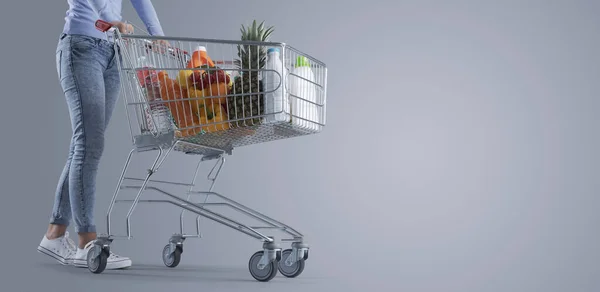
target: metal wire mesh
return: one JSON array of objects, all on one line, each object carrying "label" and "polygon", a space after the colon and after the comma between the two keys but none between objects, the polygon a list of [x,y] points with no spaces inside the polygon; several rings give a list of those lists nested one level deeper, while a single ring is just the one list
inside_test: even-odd
[{"label": "metal wire mesh", "polygon": [[[325,64],[285,44],[143,36],[122,35],[116,40],[119,48],[123,92],[131,134],[134,141],[142,136],[159,137],[163,135],[172,135],[172,143],[176,143],[175,150],[193,153],[202,154],[205,147],[228,151],[237,147],[317,133],[321,131],[325,124],[326,109],[325,105],[327,72]],[[160,40],[169,41],[169,46],[158,44]],[[270,62],[275,56],[280,62]],[[269,54],[276,48],[277,54]]]}]

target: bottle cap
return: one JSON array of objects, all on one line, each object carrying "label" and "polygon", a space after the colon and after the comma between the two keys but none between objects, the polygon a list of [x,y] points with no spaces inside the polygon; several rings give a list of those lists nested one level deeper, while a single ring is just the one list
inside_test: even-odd
[{"label": "bottle cap", "polygon": [[206,52],[206,48],[203,46],[197,46],[196,49],[196,51],[202,51]]},{"label": "bottle cap", "polygon": [[269,49],[268,49],[267,53],[280,52],[279,48],[271,48]]},{"label": "bottle cap", "polygon": [[303,56],[298,56],[296,62],[296,67],[310,67],[310,64],[307,58]]}]

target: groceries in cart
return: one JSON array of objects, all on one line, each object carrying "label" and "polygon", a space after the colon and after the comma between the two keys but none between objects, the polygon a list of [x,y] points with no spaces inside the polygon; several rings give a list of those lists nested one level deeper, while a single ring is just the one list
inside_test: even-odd
[{"label": "groceries in cart", "polygon": [[157,70],[153,70],[154,66],[147,60],[145,56],[143,56],[138,59],[138,66],[144,70],[138,71],[138,79],[141,85],[141,89],[149,104],[149,106],[146,110],[146,120],[150,129],[155,129],[160,134],[168,133],[170,131],[174,129],[174,127],[169,110],[163,101],[163,98],[161,94],[161,87]]},{"label": "groceries in cart", "polygon": [[[254,126],[285,124],[301,129],[316,132],[320,129],[321,102],[318,86],[320,82],[309,59],[283,46],[257,45],[253,43],[243,43],[226,47],[213,46],[219,48],[209,52],[206,45],[196,44],[191,54],[187,54],[182,69],[158,72],[147,70],[138,71],[138,78],[145,91],[148,103],[163,101],[166,105],[159,108],[150,106],[146,111],[149,131],[159,134],[174,130],[176,137],[181,138],[245,127],[249,129]],[[250,27],[242,27],[241,41],[260,42],[267,43],[274,29],[254,22]],[[235,52],[236,58],[215,61],[211,56],[226,56]],[[138,70],[153,67],[144,59],[138,65]],[[224,69],[220,64],[232,66]],[[255,133],[252,128],[247,134]],[[171,118],[166,118],[167,113]]]},{"label": "groceries in cart", "polygon": [[302,97],[302,99],[294,98],[294,102],[292,105],[292,114],[295,118],[292,118],[292,123],[299,126],[313,130],[318,130],[318,125],[310,121],[318,121],[317,91],[315,85],[315,75],[310,66],[310,64],[307,58],[303,56],[298,56],[293,70],[293,74],[301,78],[292,78],[290,81],[290,88],[293,96]]},{"label": "groceries in cart", "polygon": [[270,48],[268,51],[266,69],[267,70],[263,76],[263,80],[265,81],[265,96],[266,112],[278,113],[276,114],[265,118],[265,123],[276,122],[280,122],[289,121],[290,117],[288,113],[290,112],[290,105],[288,96],[283,81],[284,76],[288,74],[288,70],[283,66],[283,62],[280,58],[280,52],[279,48]]}]

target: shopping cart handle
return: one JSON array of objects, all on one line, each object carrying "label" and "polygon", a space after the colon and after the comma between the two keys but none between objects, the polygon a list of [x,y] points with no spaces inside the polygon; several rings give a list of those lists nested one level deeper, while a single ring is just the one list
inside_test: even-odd
[{"label": "shopping cart handle", "polygon": [[[95,28],[102,32],[106,32],[111,29],[115,25],[100,19],[95,22]],[[175,56],[181,55],[182,54],[188,56],[190,55],[187,51],[178,49],[179,48],[168,48],[169,53],[170,53]],[[153,45],[152,41],[147,41],[146,48],[148,49],[152,49]]]},{"label": "shopping cart handle", "polygon": [[95,26],[99,31],[104,32],[106,32],[112,28],[113,26],[112,24],[103,20],[98,20],[95,22]]}]

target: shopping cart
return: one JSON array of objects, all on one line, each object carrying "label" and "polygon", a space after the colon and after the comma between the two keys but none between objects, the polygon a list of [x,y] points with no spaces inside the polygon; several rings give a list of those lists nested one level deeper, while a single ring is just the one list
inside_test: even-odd
[{"label": "shopping cart", "polygon": [[[293,228],[213,191],[216,182],[225,162],[225,156],[231,155],[234,148],[283,139],[319,133],[325,125],[327,68],[324,63],[284,43],[202,39],[123,34],[106,22],[98,20],[95,27],[105,33],[115,45],[122,83],[121,89],[133,145],[127,158],[108,208],[106,234],[99,235],[87,257],[89,271],[102,274],[106,266],[111,244],[117,238],[132,239],[130,219],[138,203],[167,203],[181,208],[179,232],[170,237],[162,252],[163,263],[168,267],[176,267],[181,259],[184,241],[189,238],[201,238],[200,219],[204,217],[262,241],[262,249],[251,256],[248,265],[251,274],[257,281],[270,281],[279,272],[288,278],[296,277],[302,273],[309,253],[309,247],[303,240],[304,236]],[[197,166],[190,183],[150,179],[173,151],[197,157]],[[158,152],[144,178],[126,176],[133,153]],[[111,214],[116,203],[131,203],[125,219],[126,235],[119,236],[111,234]],[[224,206],[265,224],[257,227],[229,218],[209,207]],[[209,186],[207,191],[194,190],[200,165],[208,161],[216,162],[208,176]],[[196,231],[190,234],[184,233],[184,215],[187,211],[196,214]],[[277,49],[281,58],[279,67],[264,67],[266,53]],[[280,241],[290,243],[292,248],[282,249],[274,236],[266,235],[259,230],[281,231],[286,236]],[[137,191],[134,200],[118,199],[119,191],[125,189]],[[151,190],[162,196],[162,200],[141,200],[141,194]],[[183,188],[180,196],[164,190],[163,185]],[[196,48],[205,48],[210,60],[199,58]],[[204,198],[204,203],[194,203],[191,199],[199,196]],[[217,198],[220,202],[207,202],[208,197]],[[196,66],[195,61],[206,61],[203,66]],[[168,41],[169,45],[162,44],[160,40]]]}]

